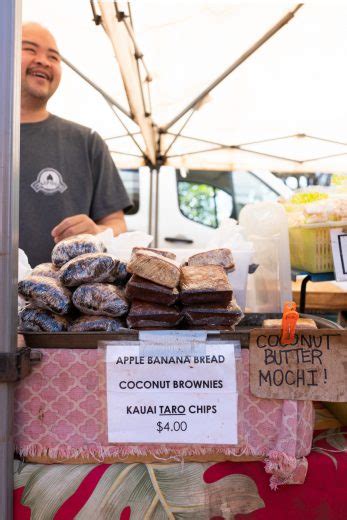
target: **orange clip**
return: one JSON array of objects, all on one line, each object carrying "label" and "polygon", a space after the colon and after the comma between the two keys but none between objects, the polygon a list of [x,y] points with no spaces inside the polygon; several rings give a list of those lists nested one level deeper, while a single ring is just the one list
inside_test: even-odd
[{"label": "orange clip", "polygon": [[296,302],[286,302],[284,305],[282,320],[282,326],[281,343],[285,345],[293,343],[295,334],[295,329],[296,325],[299,315],[296,311]]}]

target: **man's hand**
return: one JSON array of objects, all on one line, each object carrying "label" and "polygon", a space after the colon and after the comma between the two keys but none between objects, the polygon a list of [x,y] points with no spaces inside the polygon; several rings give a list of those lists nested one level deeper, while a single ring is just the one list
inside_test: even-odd
[{"label": "man's hand", "polygon": [[99,233],[108,227],[113,229],[114,237],[127,230],[124,218],[123,211],[118,211],[107,216],[101,219],[96,223],[89,217],[85,214],[74,215],[63,220],[52,230],[51,234],[54,239],[54,242],[57,243],[62,240],[71,236],[84,233],[95,234]]},{"label": "man's hand", "polygon": [[62,240],[71,236],[80,234],[84,233],[95,234],[101,231],[98,225],[89,217],[85,214],[80,214],[78,215],[74,215],[63,220],[55,227],[53,229],[51,233],[55,243],[57,243]]}]

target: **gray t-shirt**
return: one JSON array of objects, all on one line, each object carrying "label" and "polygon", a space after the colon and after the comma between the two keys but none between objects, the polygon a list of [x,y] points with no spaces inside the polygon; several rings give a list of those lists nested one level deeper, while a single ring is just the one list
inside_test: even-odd
[{"label": "gray t-shirt", "polygon": [[86,214],[96,221],[112,213],[130,207],[131,203],[106,145],[98,134],[87,128],[50,114],[43,122],[21,124],[20,183],[19,236],[19,246],[27,254],[32,267],[39,263],[49,261],[54,242],[51,236],[51,230],[66,217],[78,214]]}]

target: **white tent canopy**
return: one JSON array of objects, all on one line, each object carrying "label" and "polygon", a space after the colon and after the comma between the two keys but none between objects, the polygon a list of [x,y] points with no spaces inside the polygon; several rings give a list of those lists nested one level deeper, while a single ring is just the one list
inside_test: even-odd
[{"label": "white tent canopy", "polygon": [[[67,68],[64,72],[62,85],[51,101],[50,108],[55,113],[94,128],[106,139],[118,165],[132,167],[145,163],[142,152],[153,164],[164,154],[166,164],[193,168],[222,169],[246,168],[293,172],[306,171],[347,171],[347,105],[346,101],[347,71],[345,61],[347,54],[347,4],[311,2],[300,7],[292,18],[212,90],[197,110],[188,112],[173,125],[167,125],[203,91],[281,20],[298,6],[292,3],[238,3],[231,1],[138,1],[126,2],[98,2],[95,8],[101,15],[102,25],[95,25],[89,0],[60,1],[24,0],[23,19],[37,21],[47,26],[56,37],[63,56],[96,83],[133,115],[137,125],[113,106],[113,111],[95,90]],[[134,57],[135,50],[138,56],[142,53],[147,70]],[[184,124],[182,134],[169,146]],[[148,85],[150,89],[150,104],[147,95]],[[148,84],[148,74],[153,80]]]}]

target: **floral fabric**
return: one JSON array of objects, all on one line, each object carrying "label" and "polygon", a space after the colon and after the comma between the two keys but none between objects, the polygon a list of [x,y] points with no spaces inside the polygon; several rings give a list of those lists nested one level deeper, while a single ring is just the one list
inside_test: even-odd
[{"label": "floral fabric", "polygon": [[235,446],[163,445],[108,445],[105,441],[105,415],[104,382],[100,374],[98,351],[91,349],[42,349],[43,358],[30,375],[18,383],[15,395],[15,444],[17,452],[22,456],[48,457],[53,460],[57,458],[71,460],[83,456],[94,457],[95,462],[102,462],[105,456],[118,459],[128,455],[151,455],[163,461],[174,453],[179,461],[190,455],[207,455],[217,453],[228,455],[248,455],[265,457],[265,470],[272,474],[270,485],[275,488],[280,484],[303,482],[308,464],[304,458],[310,451],[313,428],[313,407],[311,402],[260,399],[251,395],[249,389],[249,363],[248,350],[242,349],[242,373],[239,390],[239,444]]},{"label": "floral fabric", "polygon": [[254,520],[280,519],[285,520],[345,520],[347,516],[346,481],[347,469],[347,430],[335,429],[316,432],[312,451],[308,458],[308,471],[305,483],[300,486],[282,486],[276,491],[270,489],[261,462],[240,462],[165,464],[116,464],[60,465],[22,464],[15,460],[14,487],[14,520],[144,520],[184,519],[201,520],[245,519]]}]

